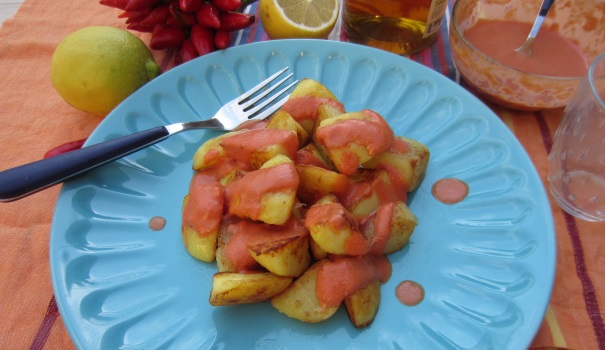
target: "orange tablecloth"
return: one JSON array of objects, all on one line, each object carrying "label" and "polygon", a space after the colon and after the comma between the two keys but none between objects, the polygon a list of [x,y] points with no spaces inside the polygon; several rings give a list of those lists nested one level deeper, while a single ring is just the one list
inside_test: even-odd
[{"label": "orange tablecloth", "polygon": [[[108,25],[124,28],[124,21],[116,18],[118,11],[99,5],[97,1],[67,0],[48,1],[38,0],[26,0],[15,17],[6,21],[0,31],[0,170],[37,160],[48,150],[60,144],[89,136],[101,119],[71,108],[57,95],[50,82],[50,61],[53,51],[63,37],[76,30],[91,25]],[[49,268],[49,234],[53,211],[60,187],[57,186],[16,202],[0,204],[0,315],[0,349],[68,349],[74,347],[61,319],[54,301]],[[604,224],[583,222],[565,213],[552,201],[557,237],[557,269],[554,290],[542,325],[532,344],[532,348],[604,349]],[[520,113],[492,106],[495,112],[514,133],[528,152],[546,186],[547,158],[555,131],[562,117],[562,110]],[[444,43],[438,42],[437,50],[442,56],[447,54]],[[167,65],[163,53],[155,53],[157,61]],[[423,63],[424,56],[414,57]],[[150,37],[143,35],[144,42]],[[261,40],[267,39],[261,34]]]}]

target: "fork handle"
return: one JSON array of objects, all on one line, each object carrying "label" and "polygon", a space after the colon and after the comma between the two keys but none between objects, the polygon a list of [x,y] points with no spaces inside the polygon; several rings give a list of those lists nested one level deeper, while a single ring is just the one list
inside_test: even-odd
[{"label": "fork handle", "polygon": [[0,202],[9,202],[27,196],[110,162],[166,139],[170,134],[165,126],[157,127],[86,147],[76,150],[16,167],[0,172]]}]

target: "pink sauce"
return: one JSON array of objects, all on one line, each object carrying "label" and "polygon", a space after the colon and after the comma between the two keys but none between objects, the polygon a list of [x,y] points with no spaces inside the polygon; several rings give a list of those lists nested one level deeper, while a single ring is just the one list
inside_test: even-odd
[{"label": "pink sauce", "polygon": [[163,229],[165,227],[166,223],[166,219],[160,216],[153,216],[149,221],[148,225],[151,230],[155,231],[159,231]]},{"label": "pink sauce", "polygon": [[542,27],[535,40],[532,47],[532,56],[527,56],[514,52],[525,40],[531,28],[532,24],[513,21],[489,21],[481,20],[476,24],[464,32],[465,38],[480,51],[498,62],[525,72],[548,76],[565,77],[576,77],[584,75],[587,65],[585,60],[577,48],[572,43],[555,31],[547,27]]},{"label": "pink sauce", "polygon": [[469,192],[469,188],[467,184],[459,179],[453,178],[446,178],[437,181],[432,188],[432,193],[435,198],[441,202],[447,204],[453,204],[457,203],[461,201],[467,196]]},{"label": "pink sauce", "polygon": [[424,298],[425,293],[424,289],[421,285],[416,282],[409,280],[405,280],[399,284],[396,288],[396,296],[399,301],[403,304],[407,306],[414,306],[420,303]]}]

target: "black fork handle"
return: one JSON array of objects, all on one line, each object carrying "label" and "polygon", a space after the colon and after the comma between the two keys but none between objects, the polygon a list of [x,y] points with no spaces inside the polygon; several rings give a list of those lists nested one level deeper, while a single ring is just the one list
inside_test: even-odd
[{"label": "black fork handle", "polygon": [[101,166],[110,162],[157,143],[167,138],[170,134],[166,127],[160,126],[122,137],[92,145],[76,150],[16,167],[0,172],[0,202],[10,202],[27,196],[52,186],[63,182],[78,175]]}]

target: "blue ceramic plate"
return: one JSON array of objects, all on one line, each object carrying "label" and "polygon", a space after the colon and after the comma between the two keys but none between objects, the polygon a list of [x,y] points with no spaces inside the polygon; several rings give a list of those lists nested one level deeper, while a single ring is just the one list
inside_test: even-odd
[{"label": "blue ceramic plate", "polygon": [[[297,78],[315,78],[332,90],[350,112],[370,107],[386,117],[396,134],[419,140],[430,148],[431,160],[421,186],[409,198],[410,209],[418,216],[419,224],[406,248],[390,256],[394,270],[390,281],[382,286],[381,306],[372,326],[355,330],[342,308],[329,321],[308,325],[282,315],[268,303],[214,308],[207,303],[216,265],[193,260],[184,249],[180,233],[182,200],[187,192],[193,155],[199,144],[219,133],[191,130],[65,184],[58,200],[51,233],[50,253],[53,284],[61,315],[73,340],[79,348],[104,349],[205,349],[210,348],[233,349],[371,349],[525,349],[531,342],[545,313],[552,287],[555,268],[555,238],[550,207],[541,182],[527,154],[503,123],[483,104],[452,81],[406,58],[366,47],[333,41],[292,40],[264,42],[236,47],[199,58],[167,72],[140,89],[110,114],[90,137],[88,145],[162,124],[210,118],[222,105],[284,66],[290,66]],[[438,179],[456,177],[470,185],[469,197],[455,205],[443,205],[431,195],[431,187]],[[395,287],[403,280],[415,280],[425,288],[425,299],[415,307],[404,306],[395,297]],[[156,215],[168,220],[165,229],[153,232],[147,224]]]}]

